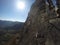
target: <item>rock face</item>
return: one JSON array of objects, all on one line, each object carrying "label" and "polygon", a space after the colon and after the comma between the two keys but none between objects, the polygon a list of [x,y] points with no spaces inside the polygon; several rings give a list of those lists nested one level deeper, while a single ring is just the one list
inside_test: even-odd
[{"label": "rock face", "polygon": [[[46,2],[46,0],[36,0],[35,3],[32,5],[31,9],[28,15],[28,17],[22,30],[20,34],[19,40],[20,39],[18,45],[60,45],[60,18],[56,18],[57,16],[56,15],[58,14],[55,12],[55,8],[52,5],[49,5],[47,4],[48,3],[48,1]],[[49,1],[50,1],[50,0]],[[51,2],[52,3],[52,2]],[[49,4],[50,4],[50,3]],[[50,7],[50,8],[49,8]]]},{"label": "rock face", "polygon": [[48,26],[48,21],[46,21],[48,18],[46,11],[46,5],[45,0],[37,0],[32,6],[30,12],[29,11],[28,17],[25,23],[23,35],[23,38],[21,42],[20,41],[20,45],[44,45],[47,37],[47,31],[48,27],[47,24]]}]

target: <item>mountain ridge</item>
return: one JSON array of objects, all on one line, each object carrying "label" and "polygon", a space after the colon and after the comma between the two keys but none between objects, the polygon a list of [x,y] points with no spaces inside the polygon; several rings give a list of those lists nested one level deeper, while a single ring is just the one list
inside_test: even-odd
[{"label": "mountain ridge", "polygon": [[22,27],[24,23],[25,22],[16,22],[10,21],[0,20],[0,29],[6,29],[4,30],[9,29],[7,30],[12,29],[16,29],[16,30],[20,28],[22,28]]}]

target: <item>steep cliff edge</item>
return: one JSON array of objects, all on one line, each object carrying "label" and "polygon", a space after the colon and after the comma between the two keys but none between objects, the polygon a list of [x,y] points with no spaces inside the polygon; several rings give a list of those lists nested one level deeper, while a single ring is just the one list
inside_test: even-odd
[{"label": "steep cliff edge", "polygon": [[[60,18],[57,18],[57,12],[56,14],[54,6],[50,5],[47,4],[45,0],[36,0],[34,4],[33,4],[29,13],[27,19],[23,28],[20,33],[20,35],[19,40],[17,45],[60,45]],[[52,2],[51,1],[51,3],[52,3]],[[49,2],[49,4],[50,4],[50,3]]]}]

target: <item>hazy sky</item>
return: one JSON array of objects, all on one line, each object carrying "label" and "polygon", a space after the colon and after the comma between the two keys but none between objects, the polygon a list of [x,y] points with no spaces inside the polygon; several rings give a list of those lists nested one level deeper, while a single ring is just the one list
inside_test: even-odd
[{"label": "hazy sky", "polygon": [[[0,20],[4,20],[15,21],[25,22],[26,19],[29,11],[31,7],[32,3],[33,4],[35,0],[0,0]],[[20,2],[23,2],[24,4],[24,5],[20,5],[19,7]],[[53,0],[54,6],[55,4],[55,0]],[[23,9],[18,9],[22,7],[23,6]]]},{"label": "hazy sky", "polygon": [[[0,0],[0,20],[4,20],[17,21],[24,22],[26,19],[31,6],[34,2],[36,0]],[[19,2],[23,2],[24,4],[24,6],[23,8],[25,9],[20,9],[17,7],[19,4]],[[22,4],[21,6],[20,4],[20,7],[23,6]]]}]

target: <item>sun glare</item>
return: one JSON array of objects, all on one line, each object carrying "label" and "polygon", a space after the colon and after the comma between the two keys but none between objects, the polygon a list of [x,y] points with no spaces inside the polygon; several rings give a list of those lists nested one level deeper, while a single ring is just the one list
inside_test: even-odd
[{"label": "sun glare", "polygon": [[25,7],[25,2],[18,2],[17,4],[17,8],[20,9],[24,9]]}]

